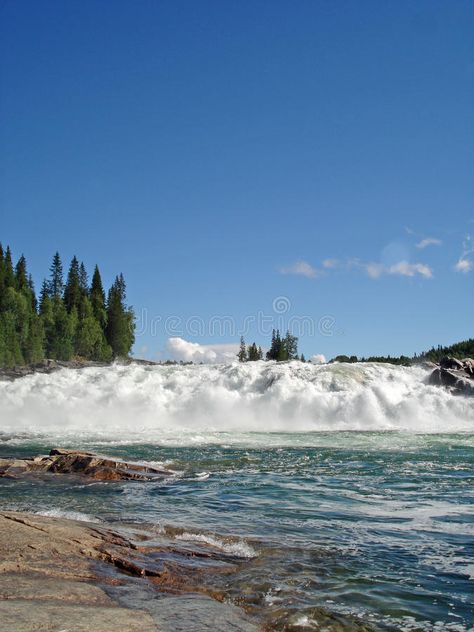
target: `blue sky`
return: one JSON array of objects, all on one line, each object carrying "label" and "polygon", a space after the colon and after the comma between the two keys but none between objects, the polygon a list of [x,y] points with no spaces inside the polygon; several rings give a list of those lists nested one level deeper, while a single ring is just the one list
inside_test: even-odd
[{"label": "blue sky", "polygon": [[135,353],[149,357],[186,354],[236,342],[243,329],[247,338],[265,346],[271,324],[294,327],[305,355],[408,353],[473,336],[474,221],[473,192],[474,3],[462,0],[401,2],[389,1],[155,1],[21,2],[5,0],[0,7],[1,242],[11,244],[15,257],[24,252],[38,287],[57,248],[67,264],[74,253],[91,269],[97,261],[107,284],[122,270],[128,284],[128,298],[140,319]]}]

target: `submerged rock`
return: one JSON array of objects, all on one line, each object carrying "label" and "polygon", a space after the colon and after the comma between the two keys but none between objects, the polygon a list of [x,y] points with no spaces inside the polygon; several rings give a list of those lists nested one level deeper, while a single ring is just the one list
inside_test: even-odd
[{"label": "submerged rock", "polygon": [[441,359],[439,366],[432,371],[429,380],[429,384],[446,387],[455,394],[474,395],[474,360],[470,358],[460,360],[450,357],[446,357]]},{"label": "submerged rock", "polygon": [[130,463],[93,454],[88,452],[55,448],[50,451],[49,456],[40,456],[32,458],[18,459],[0,459],[0,476],[15,477],[22,474],[29,473],[74,474],[97,480],[129,480],[150,481],[173,473],[169,470],[154,468],[144,464]]}]

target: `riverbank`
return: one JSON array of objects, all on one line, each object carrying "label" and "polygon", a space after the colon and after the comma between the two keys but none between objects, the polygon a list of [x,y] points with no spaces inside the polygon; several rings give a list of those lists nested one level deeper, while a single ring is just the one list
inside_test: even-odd
[{"label": "riverbank", "polygon": [[[159,551],[164,558],[158,563],[152,533],[146,533],[138,528],[113,529],[108,526],[22,512],[0,512],[0,618],[3,630],[20,630],[24,632],[43,630],[61,630],[113,632],[155,632],[171,630],[234,630],[242,632],[256,632],[262,628],[248,620],[243,611],[229,604],[225,604],[221,595],[208,595],[194,583],[190,573],[187,582],[176,565],[168,564],[170,552]],[[180,551],[183,556],[194,555],[188,551]]]},{"label": "riverbank", "polygon": [[104,632],[131,631],[150,632],[158,630],[150,614],[142,610],[134,610],[122,607],[99,586],[99,570],[93,566],[107,559],[107,548],[112,545],[126,547],[126,543],[108,533],[75,521],[17,512],[1,512],[0,517],[0,614],[3,630],[21,630],[25,632],[40,630],[72,630],[76,632],[94,630]]}]

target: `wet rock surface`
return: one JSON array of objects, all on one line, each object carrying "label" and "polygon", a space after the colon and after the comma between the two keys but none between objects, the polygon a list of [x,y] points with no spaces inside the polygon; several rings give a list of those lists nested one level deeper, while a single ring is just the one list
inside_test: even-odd
[{"label": "wet rock surface", "polygon": [[[121,632],[199,632],[203,630],[248,632],[302,629],[301,617],[284,608],[280,608],[269,617],[258,603],[252,587],[239,583],[230,591],[231,580],[236,574],[244,573],[249,561],[221,552],[202,542],[175,542],[180,530],[157,530],[152,526],[121,525],[117,528],[65,519],[17,512],[0,512],[0,626],[2,630],[31,632],[39,630]],[[310,613],[312,622],[328,632],[364,632],[372,629],[359,621],[329,613],[321,608],[313,608]]]},{"label": "wet rock surface", "polygon": [[446,357],[441,360],[439,365],[432,372],[429,379],[429,383],[433,385],[446,387],[454,394],[458,394],[474,396],[474,360],[470,358],[460,360],[450,357]]},{"label": "wet rock surface", "polygon": [[79,631],[100,630],[104,632],[120,631],[152,632],[159,629],[150,614],[142,610],[122,607],[97,585],[97,577],[91,569],[91,560],[101,560],[103,555],[101,548],[104,544],[104,538],[81,524],[64,520],[11,512],[1,512],[0,517],[0,618],[2,630],[29,632],[41,630],[72,630]]},{"label": "wet rock surface", "polygon": [[150,481],[172,474],[169,470],[160,469],[137,463],[130,463],[105,457],[88,452],[55,448],[50,451],[49,456],[39,456],[32,458],[24,458],[0,459],[0,476],[15,478],[27,474],[64,474],[85,476],[91,479],[113,481],[126,480]]},{"label": "wet rock surface", "polygon": [[[109,528],[70,520],[16,512],[0,512],[0,629],[27,632],[41,630],[61,630],[115,632],[197,630],[256,632],[261,626],[253,623],[241,609],[209,595],[205,588],[197,583],[200,573],[185,575],[185,566],[180,569],[180,558],[184,560],[200,554],[191,550],[170,550],[153,539],[153,535],[133,529],[120,532]],[[146,541],[148,546],[143,549],[138,545]],[[184,600],[181,608],[181,595]]]}]

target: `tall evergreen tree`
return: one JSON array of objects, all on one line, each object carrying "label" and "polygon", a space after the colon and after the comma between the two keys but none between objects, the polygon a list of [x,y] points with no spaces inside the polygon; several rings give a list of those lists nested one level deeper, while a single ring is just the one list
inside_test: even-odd
[{"label": "tall evergreen tree", "polygon": [[102,283],[101,277],[98,266],[96,265],[94,270],[90,292],[90,297],[93,313],[104,331],[106,326],[107,318],[105,294]]},{"label": "tall evergreen tree", "polygon": [[15,275],[13,267],[12,256],[11,251],[9,246],[7,246],[4,259],[4,283],[6,288],[11,287],[15,287]]},{"label": "tall evergreen tree", "polygon": [[108,293],[107,306],[107,316],[106,335],[107,341],[111,348],[114,357],[128,357],[135,339],[134,332],[134,317],[133,310],[125,305],[126,292],[125,283],[122,273],[115,280]]},{"label": "tall evergreen tree", "polygon": [[94,315],[91,303],[88,297],[84,296],[81,302],[80,311],[82,315],[76,331],[75,344],[76,353],[81,357],[92,360],[106,361],[111,359],[112,355],[112,350],[106,341],[103,330]]},{"label": "tall evergreen tree", "polygon": [[82,297],[83,296],[88,295],[88,275],[85,266],[83,262],[82,261],[79,267],[79,285]]},{"label": "tall evergreen tree", "polygon": [[22,254],[15,267],[15,285],[17,290],[21,292],[26,292],[28,289],[28,279],[27,275],[26,260]]},{"label": "tall evergreen tree", "polygon": [[50,268],[50,272],[49,293],[52,298],[57,297],[61,297],[63,293],[64,286],[63,277],[63,271],[62,264],[59,253],[57,251],[53,258],[52,264]]},{"label": "tall evergreen tree", "polygon": [[239,362],[246,362],[247,358],[247,351],[245,341],[243,336],[241,336],[240,343],[239,351],[237,355]]},{"label": "tall evergreen tree", "polygon": [[74,339],[75,329],[77,325],[77,311],[74,307],[70,314],[69,314],[63,301],[60,296],[54,296],[52,300],[53,324],[52,336],[50,341],[51,357],[55,359],[67,361],[71,358],[74,352]]},{"label": "tall evergreen tree", "polygon": [[293,360],[298,359],[298,352],[297,347],[298,337],[291,335],[289,331],[287,331],[286,335],[283,341],[283,350],[284,348],[283,355],[285,360]]},{"label": "tall evergreen tree", "polygon": [[64,301],[66,308],[70,314],[74,307],[78,310],[81,299],[80,278],[79,263],[75,255],[71,261],[71,262],[65,287],[64,292]]},{"label": "tall evergreen tree", "polygon": [[259,350],[257,347],[255,342],[248,347],[248,361],[258,361],[260,358]]}]

